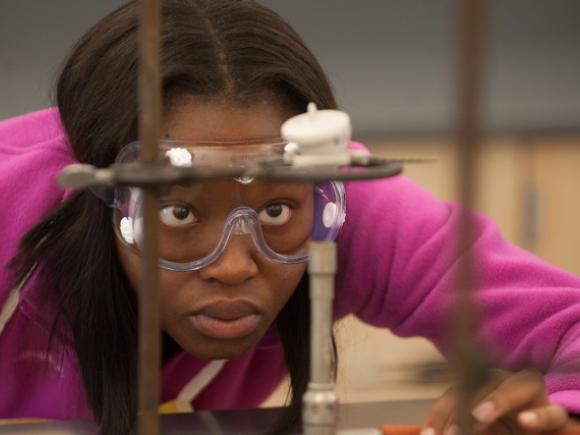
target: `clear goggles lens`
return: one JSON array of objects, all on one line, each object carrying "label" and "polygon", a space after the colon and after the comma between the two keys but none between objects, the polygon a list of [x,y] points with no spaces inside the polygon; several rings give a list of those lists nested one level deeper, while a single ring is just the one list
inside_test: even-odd
[{"label": "clear goggles lens", "polygon": [[[346,209],[344,186],[338,182],[283,182],[238,177],[234,179],[213,180],[173,186],[160,198],[159,231],[160,266],[168,270],[187,271],[201,269],[216,261],[232,242],[241,243],[272,261],[285,264],[306,262],[309,240],[330,241],[335,240],[344,221]],[[239,166],[258,159],[270,158],[283,152],[284,144],[279,142],[261,144],[201,143],[165,141],[160,148],[174,166]],[[141,190],[134,188],[117,188],[115,192],[113,217],[116,233],[121,240],[139,253],[143,245],[143,196]],[[138,144],[130,144],[121,151],[116,163],[123,164],[136,161],[138,154]]]}]

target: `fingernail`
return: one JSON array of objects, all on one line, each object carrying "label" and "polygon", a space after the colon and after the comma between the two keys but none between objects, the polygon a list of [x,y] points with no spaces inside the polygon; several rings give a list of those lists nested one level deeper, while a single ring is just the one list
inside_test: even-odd
[{"label": "fingernail", "polygon": [[435,430],[433,428],[429,427],[422,429],[420,435],[435,435]]},{"label": "fingernail", "polygon": [[450,426],[445,435],[459,435],[462,433],[457,425],[453,425],[451,426]]},{"label": "fingernail", "polygon": [[495,405],[491,402],[485,402],[474,409],[472,413],[475,418],[479,421],[483,423],[489,422],[491,416],[495,410]]},{"label": "fingernail", "polygon": [[536,413],[532,412],[523,412],[518,415],[518,420],[525,425],[534,426],[537,424],[538,420],[538,416]]}]

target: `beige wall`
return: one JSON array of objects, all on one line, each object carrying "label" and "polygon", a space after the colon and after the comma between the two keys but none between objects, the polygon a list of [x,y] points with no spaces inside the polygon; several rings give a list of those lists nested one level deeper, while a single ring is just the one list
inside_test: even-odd
[{"label": "beige wall", "polygon": [[[532,138],[498,138],[484,142],[478,161],[477,179],[478,191],[475,208],[489,216],[497,223],[506,239],[531,251],[550,262],[580,276],[580,261],[575,260],[580,254],[580,137],[556,138]],[[430,164],[407,165],[404,172],[440,199],[457,199],[457,159],[452,143],[447,140],[393,140],[371,144],[374,152],[381,155],[404,157],[434,157],[436,161]]]},{"label": "beige wall", "polygon": [[[507,240],[526,248],[554,264],[580,275],[580,188],[580,138],[497,138],[484,142],[478,161],[477,179],[478,189],[475,208],[493,218]],[[438,396],[448,386],[444,384],[428,385],[411,383],[413,365],[428,360],[436,360],[441,358],[430,343],[421,338],[399,339],[387,331],[367,326],[351,317],[336,325],[340,356],[340,363],[337,389],[342,402],[368,401]],[[410,164],[405,167],[405,174],[441,199],[454,199],[458,198],[457,183],[457,159],[452,142],[445,139],[390,139],[368,143],[375,154],[403,158],[418,157],[433,157],[434,163]],[[264,405],[272,406],[282,404],[287,385],[282,385]]]},{"label": "beige wall", "polygon": [[580,139],[574,138],[568,139],[539,141],[534,143],[535,150],[532,161],[535,184],[538,191],[538,237],[529,247],[540,256],[555,264],[580,276]]}]

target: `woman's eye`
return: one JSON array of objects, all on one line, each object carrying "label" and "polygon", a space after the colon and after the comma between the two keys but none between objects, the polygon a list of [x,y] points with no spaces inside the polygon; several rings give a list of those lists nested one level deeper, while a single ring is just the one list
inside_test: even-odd
[{"label": "woman's eye", "polygon": [[292,210],[288,205],[280,203],[274,203],[265,207],[258,215],[259,218],[262,223],[268,225],[283,225],[289,221],[292,215]]},{"label": "woman's eye", "polygon": [[160,219],[165,225],[172,226],[180,226],[189,224],[195,222],[195,218],[193,213],[190,208],[184,205],[176,204],[162,207],[160,211]]}]

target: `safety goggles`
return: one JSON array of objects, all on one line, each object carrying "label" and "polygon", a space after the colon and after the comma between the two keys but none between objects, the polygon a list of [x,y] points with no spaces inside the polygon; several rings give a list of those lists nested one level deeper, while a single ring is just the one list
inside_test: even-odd
[{"label": "safety goggles", "polygon": [[[164,269],[175,271],[191,271],[203,268],[218,260],[236,237],[250,250],[254,250],[273,262],[284,264],[302,263],[308,260],[307,248],[309,240],[334,241],[345,219],[346,208],[344,185],[339,182],[285,182],[246,177],[236,177],[227,179],[206,180],[172,186],[160,196],[159,227],[159,265]],[[160,145],[160,151],[173,166],[203,168],[246,167],[256,162],[278,157],[283,154],[286,143],[278,141],[255,142],[196,142],[163,140]],[[110,205],[114,207],[113,220],[115,231],[122,242],[139,254],[143,248],[143,193],[139,188],[119,187],[114,190]],[[123,147],[116,160],[117,164],[129,164],[138,161],[140,144],[136,142]]]}]

